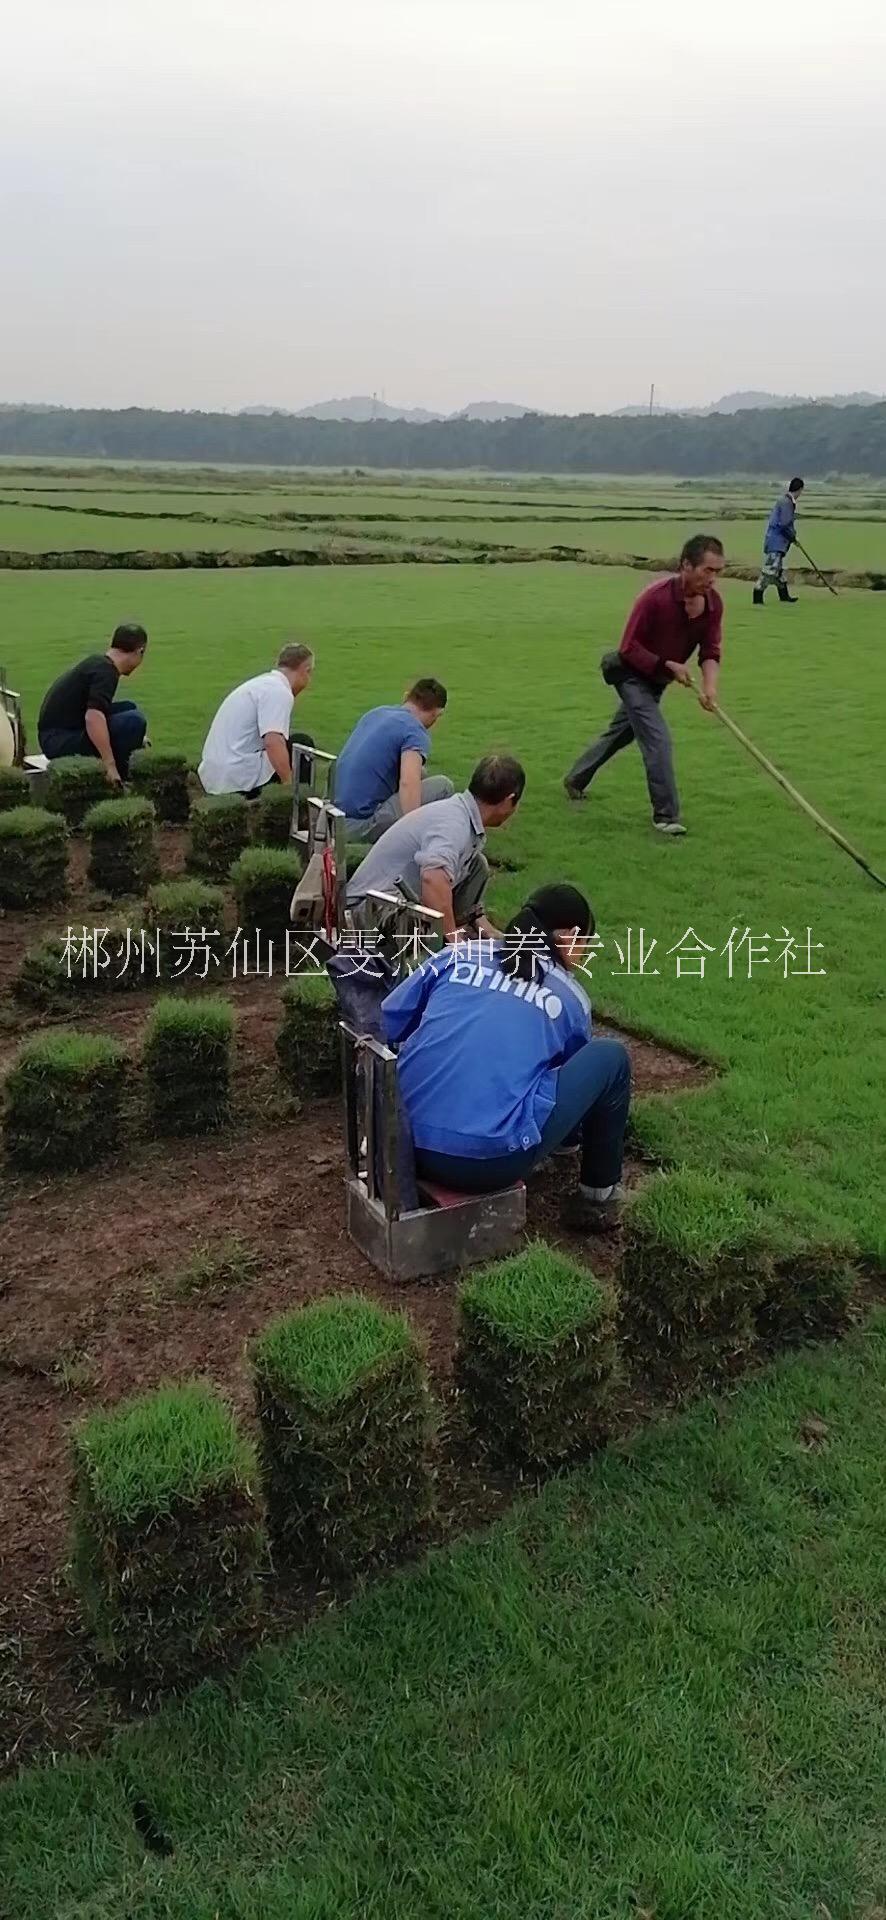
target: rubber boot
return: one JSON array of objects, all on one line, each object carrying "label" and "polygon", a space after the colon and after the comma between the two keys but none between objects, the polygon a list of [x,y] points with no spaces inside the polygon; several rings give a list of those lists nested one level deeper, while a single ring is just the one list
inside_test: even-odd
[{"label": "rubber boot", "polygon": [[777,583],[777,589],[780,602],[790,604],[797,604],[797,597],[790,594],[788,586],[786,582],[781,581]]},{"label": "rubber boot", "polygon": [[753,602],[754,606],[764,606],[764,589],[758,586],[753,589]]}]

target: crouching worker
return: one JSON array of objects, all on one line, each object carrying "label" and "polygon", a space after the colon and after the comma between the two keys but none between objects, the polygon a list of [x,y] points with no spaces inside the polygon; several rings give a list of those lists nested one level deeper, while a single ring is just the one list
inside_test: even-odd
[{"label": "crouching worker", "polygon": [[38,717],[38,737],[41,750],[50,761],[67,755],[100,757],[111,785],[118,785],[127,779],[131,754],[145,743],[147,718],[133,701],[114,698],[120,678],[127,679],[142,664],[147,646],[147,633],[139,624],[118,625],[104,654],[89,655],[57,678],[45,695]]},{"label": "crouching worker", "polygon": [[520,763],[507,754],[489,754],[477,764],[466,791],[415,808],[390,825],[371,848],[348,884],[346,899],[356,927],[365,924],[367,895],[374,891],[397,893],[401,898],[440,912],[445,938],[453,939],[459,928],[471,927],[486,935],[499,937],[485,917],[484,900],[490,869],[484,850],[488,831],[505,825],[518,806],[525,786],[525,773]]},{"label": "crouching worker", "polygon": [[[314,651],[305,644],[291,643],[281,649],[274,668],[239,685],[224,699],[211,724],[197,771],[206,794],[241,794],[250,799],[258,797],[264,787],[273,781],[286,785],[292,782],[293,743],[314,746],[312,736],[290,730],[295,698],[308,688],[314,667]],[[302,778],[309,778],[310,763],[302,756]]]},{"label": "crouching worker", "polygon": [[618,1222],[624,1137],[630,1102],[630,1058],[621,1041],[591,1039],[591,1005],[574,975],[582,938],[594,931],[594,916],[585,897],[571,886],[557,885],[537,891],[496,942],[478,941],[443,949],[403,981],[382,1003],[382,1024],[386,1041],[399,1049],[398,1080],[413,1136],[418,1176],[461,1192],[498,1191],[524,1178],[558,1148],[581,1140],[579,1187],[563,1202],[563,1225],[573,1232],[607,1232]]},{"label": "crouching worker", "polygon": [[430,734],[447,705],[447,689],[434,678],[416,680],[400,706],[381,706],[363,714],[337,757],[334,781],[334,799],[345,814],[347,837],[358,842],[374,843],[395,821],[418,808],[453,795],[453,783],[445,776],[429,776],[424,773],[431,747]]}]

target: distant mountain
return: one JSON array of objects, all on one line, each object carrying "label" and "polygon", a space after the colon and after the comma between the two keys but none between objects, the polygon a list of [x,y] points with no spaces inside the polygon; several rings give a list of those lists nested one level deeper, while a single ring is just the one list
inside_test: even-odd
[{"label": "distant mountain", "polygon": [[450,419],[490,422],[523,417],[530,409],[513,403],[493,401],[472,402],[456,413],[448,415],[422,408],[399,408],[368,394],[322,401],[296,411],[264,405],[254,405],[240,410],[243,416],[267,417],[279,414],[288,418],[348,421],[361,424],[375,420],[404,421],[410,424],[438,423]]},{"label": "distant mountain", "polygon": [[712,415],[732,415],[740,412],[790,408],[814,405],[840,407],[878,405],[885,396],[866,391],[824,396],[782,395],[764,391],[741,390],[726,395],[704,407],[669,407],[656,404],[651,408],[641,404],[624,407],[615,411],[611,417],[632,417],[674,415],[685,417],[706,417]]},{"label": "distant mountain", "polygon": [[879,404],[885,396],[866,391],[820,396],[796,395],[783,395],[754,391],[739,391],[722,397],[709,408],[699,410],[717,413],[731,414],[746,410],[757,410],[769,408],[786,408],[809,405],[844,407],[849,406],[866,406]]},{"label": "distant mountain", "polygon": [[471,402],[455,414],[449,415],[449,419],[462,419],[486,422],[494,422],[506,419],[524,418],[527,413],[537,411],[515,403],[492,401]]}]

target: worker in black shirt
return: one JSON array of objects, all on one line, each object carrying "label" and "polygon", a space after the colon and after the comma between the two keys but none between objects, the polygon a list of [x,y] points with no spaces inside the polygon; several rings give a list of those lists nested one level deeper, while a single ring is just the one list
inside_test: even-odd
[{"label": "worker in black shirt", "polygon": [[147,633],[139,624],[118,625],[104,654],[91,654],[57,678],[45,695],[38,718],[38,738],[43,753],[51,760],[70,755],[93,755],[103,760],[109,782],[116,786],[127,779],[130,755],[145,743],[147,718],[133,701],[114,699],[120,677],[127,678],[141,665],[147,645]]}]

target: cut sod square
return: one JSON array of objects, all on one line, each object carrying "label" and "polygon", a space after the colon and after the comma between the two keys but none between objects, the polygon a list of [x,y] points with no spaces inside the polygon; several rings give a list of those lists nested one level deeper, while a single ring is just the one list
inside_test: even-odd
[{"label": "cut sod square", "polygon": [[198,1381],[169,1386],[95,1414],[73,1435],[73,1576],[86,1621],[104,1658],[167,1684],[190,1676],[205,1658],[254,1621],[258,1602],[257,1573],[264,1554],[263,1528],[255,1497],[256,1465],[253,1448],[238,1430],[229,1408],[206,1384]]},{"label": "cut sod square", "polygon": [[64,819],[44,809],[26,805],[0,813],[0,906],[13,909],[30,910],[62,901],[67,891],[68,832]]},{"label": "cut sod square", "polygon": [[287,983],[281,994],[282,1019],[275,1044],[283,1078],[290,1091],[296,1095],[333,1093],[338,1089],[340,1076],[340,1037],[338,1004],[331,984],[325,976],[304,975]]},{"label": "cut sod square", "polygon": [[161,974],[166,979],[180,979],[191,982],[209,978],[218,973],[224,949],[225,898],[221,888],[194,878],[155,883],[148,891],[146,902],[146,923],[158,945]]},{"label": "cut sod square", "polygon": [[597,1447],[607,1436],[611,1392],[616,1372],[616,1300],[612,1288],[586,1268],[541,1242],[466,1277],[458,1291],[459,1321],[454,1373],[475,1429],[491,1453],[538,1466],[552,1465]]},{"label": "cut sod square", "polygon": [[29,779],[23,769],[11,766],[0,765],[0,813],[16,808],[30,805],[31,796]]},{"label": "cut sod square", "polygon": [[181,824],[187,821],[190,813],[189,764],[184,755],[144,747],[132,754],[129,765],[129,783],[134,794],[150,800],[154,807],[157,820],[167,824]]},{"label": "cut sod square", "polygon": [[289,845],[292,822],[293,794],[291,786],[272,783],[263,788],[254,811],[254,842],[263,846],[284,847]]},{"label": "cut sod square", "polygon": [[405,1316],[384,1309],[360,1295],[326,1298],[274,1322],[254,1344],[252,1354],[261,1437],[260,1447],[270,1530],[279,1557],[321,1572],[346,1573],[391,1551],[417,1530],[430,1508],[430,1482],[426,1454],[429,1426],[429,1409],[423,1356]]},{"label": "cut sod square", "polygon": [[[79,829],[91,807],[100,801],[114,795],[103,764],[97,756],[67,756],[51,761],[46,789],[45,805],[48,810],[62,815],[71,831]],[[118,789],[115,797],[122,797]]]},{"label": "cut sod square", "polygon": [[193,999],[160,998],[147,1024],[143,1056],[151,1131],[161,1136],[198,1134],[217,1130],[228,1119],[234,1026],[234,1014],[228,1002],[219,996]]},{"label": "cut sod square", "polygon": [[190,815],[190,843],[187,858],[188,869],[211,880],[227,881],[231,867],[250,842],[250,806],[241,794],[212,796],[196,802]]},{"label": "cut sod square", "polygon": [[767,1286],[770,1258],[763,1215],[737,1181],[720,1174],[684,1169],[651,1178],[626,1208],[620,1280],[623,1333],[638,1369],[660,1384],[685,1387],[726,1374],[742,1362],[756,1339],[755,1316]]},{"label": "cut sod square", "polygon": [[856,1285],[856,1275],[848,1250],[844,1247],[811,1244],[800,1241],[773,1257],[765,1291],[758,1310],[758,1330],[763,1338],[789,1342],[834,1337],[844,1331],[850,1322]]},{"label": "cut sod square", "polygon": [[4,1083],[3,1136],[11,1161],[26,1168],[59,1171],[88,1167],[119,1145],[121,1105],[129,1069],[127,1050],[106,1036],[69,1032],[43,1033],[24,1045]]},{"label": "cut sod square", "polygon": [[145,798],[128,796],[120,799],[106,799],[91,808],[84,820],[84,829],[90,841],[89,880],[98,891],[114,896],[136,895],[142,892],[156,872],[157,864],[154,843],[155,814],[152,804]]},{"label": "cut sod square", "polygon": [[52,1010],[69,1005],[73,995],[132,990],[149,985],[156,977],[152,935],[123,917],[111,917],[103,925],[69,930],[67,935],[51,935],[26,952],[11,990],[18,1000],[37,1009]]},{"label": "cut sod square", "polygon": [[290,908],[293,893],[302,871],[302,862],[296,850],[268,847],[252,847],[241,854],[231,872],[231,880],[237,903],[239,925],[246,934],[255,933],[283,949],[290,924]]}]

